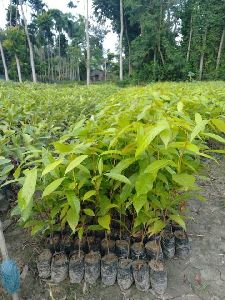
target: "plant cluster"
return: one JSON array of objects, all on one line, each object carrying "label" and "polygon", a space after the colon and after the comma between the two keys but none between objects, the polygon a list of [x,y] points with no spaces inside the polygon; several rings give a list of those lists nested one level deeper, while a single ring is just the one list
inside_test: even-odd
[{"label": "plant cluster", "polygon": [[23,161],[23,153],[39,149],[44,146],[46,146],[66,132],[69,126],[85,116],[90,115],[95,111],[95,107],[98,102],[106,98],[116,92],[118,88],[112,85],[100,86],[93,86],[90,90],[83,86],[57,85],[49,85],[43,84],[35,85],[28,83],[21,85],[13,83],[0,83],[0,139],[1,151],[0,155],[5,156],[8,158],[11,156],[20,162]]},{"label": "plant cluster", "polygon": [[[158,234],[172,221],[185,228],[185,221],[186,201],[195,194],[202,201],[196,182],[196,176],[201,164],[201,158],[215,159],[211,152],[224,153],[224,150],[213,150],[206,144],[210,138],[224,144],[225,123],[224,116],[224,83],[218,83],[197,84],[193,83],[171,84],[160,84],[152,85],[142,88],[129,88],[122,90],[106,99],[102,98],[96,104],[92,114],[83,118],[76,122],[72,120],[59,135],[52,139],[50,144],[42,145],[29,150],[23,158],[26,163],[22,168],[24,173],[19,180],[23,184],[18,196],[18,208],[22,222],[28,227],[32,227],[32,234],[58,231],[62,230],[67,226],[81,238],[85,232],[103,230],[109,233],[115,228],[120,228],[120,233],[125,231],[133,234],[140,232],[144,235]],[[61,108],[66,104],[63,100],[50,109],[58,112],[58,104]],[[62,122],[69,120],[68,116],[61,111]],[[74,115],[71,110],[70,116]]]}]

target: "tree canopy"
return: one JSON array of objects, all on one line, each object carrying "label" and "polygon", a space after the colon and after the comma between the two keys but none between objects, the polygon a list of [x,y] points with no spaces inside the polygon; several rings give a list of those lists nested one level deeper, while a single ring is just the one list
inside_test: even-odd
[{"label": "tree canopy", "polygon": [[[115,78],[119,78],[119,59],[121,67],[121,56],[114,52],[110,57],[103,48],[104,37],[107,31],[103,23],[110,19],[114,33],[121,34],[121,25],[123,25],[122,48],[121,44],[117,46],[123,53],[123,72],[126,78],[132,79],[136,82],[166,80],[185,80],[189,78],[200,79],[225,79],[225,0],[122,0],[94,0],[88,2],[92,3],[95,14],[95,21],[89,20],[91,69],[108,69],[114,74]],[[29,50],[34,52],[34,63],[39,81],[55,82],[61,80],[85,80],[86,72],[87,47],[85,29],[85,17],[76,13],[77,1],[70,1],[66,4],[71,13],[64,13],[57,9],[50,9],[43,0],[12,0],[6,11],[6,28],[1,31],[1,42],[10,79],[15,80],[19,79],[18,64],[20,65],[23,79],[31,79],[31,64],[29,58]],[[26,33],[26,23],[21,12],[21,3],[30,7],[30,14],[29,21],[27,25],[29,34]],[[0,73],[3,73],[3,60],[0,60]],[[121,20],[121,2],[123,6],[123,15]],[[28,37],[32,45],[32,50],[29,44]]]}]

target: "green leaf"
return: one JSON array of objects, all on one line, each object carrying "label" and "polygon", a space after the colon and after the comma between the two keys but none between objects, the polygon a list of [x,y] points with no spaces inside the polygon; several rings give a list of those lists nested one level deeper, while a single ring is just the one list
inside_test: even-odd
[{"label": "green leaf", "polygon": [[45,167],[45,168],[42,173],[42,177],[43,176],[49,173],[55,169],[55,168],[61,164],[62,164],[63,160],[61,159],[58,160],[52,163]]},{"label": "green leaf", "polygon": [[171,131],[166,129],[160,133],[160,137],[165,146],[166,150],[171,139]]},{"label": "green leaf", "polygon": [[148,174],[146,174],[143,173],[138,176],[135,184],[135,188],[137,192],[138,195],[148,194],[147,193],[152,190],[154,181],[156,177],[155,176],[155,175],[147,173]]},{"label": "green leaf", "polygon": [[73,233],[74,233],[78,224],[79,220],[79,215],[77,215],[77,213],[71,208],[67,211],[66,220],[68,223]]},{"label": "green leaf", "polygon": [[104,167],[102,158],[101,157],[98,163],[98,170],[100,175],[102,175]]},{"label": "green leaf", "polygon": [[175,222],[179,225],[185,230],[186,230],[186,225],[183,217],[179,215],[172,215],[170,216],[170,220],[171,220]]},{"label": "green leaf", "polygon": [[46,222],[44,221],[37,221],[37,224],[34,225],[32,229],[31,234],[33,236],[37,234],[39,232],[43,230],[46,226]]},{"label": "green leaf", "polygon": [[29,218],[32,207],[33,200],[33,196],[35,191],[37,178],[37,169],[35,168],[31,170],[26,170],[25,175],[25,180],[22,188],[18,194],[18,205],[21,211],[23,220],[25,221]]},{"label": "green leaf", "polygon": [[210,133],[203,133],[203,135],[211,138],[222,143],[225,143],[225,139],[218,135]]},{"label": "green leaf", "polygon": [[98,220],[99,225],[101,225],[104,229],[109,230],[110,230],[111,215],[110,217],[110,215],[106,215],[102,217],[97,218],[99,219]]},{"label": "green leaf", "polygon": [[79,215],[80,213],[80,202],[79,198],[75,195],[74,191],[67,191],[66,194],[67,199],[68,203],[73,210]]},{"label": "green leaf", "polygon": [[223,120],[217,119],[213,119],[212,122],[216,127],[217,129],[224,133],[225,133],[225,122]]},{"label": "green leaf", "polygon": [[1,175],[9,175],[9,174],[14,168],[14,166],[10,164],[8,166],[7,164],[1,172]]},{"label": "green leaf", "polygon": [[11,160],[2,158],[1,160],[0,158],[0,166],[6,164],[11,163]]},{"label": "green leaf", "polygon": [[100,193],[99,198],[99,208],[100,212],[99,213],[100,215],[104,215],[108,214],[109,210],[113,208],[117,207],[117,205],[112,203],[111,202],[111,201],[107,196],[103,194],[102,196]]},{"label": "green leaf", "polygon": [[145,169],[144,173],[156,173],[161,169],[172,163],[172,164],[174,163],[170,160],[157,160],[153,162]]},{"label": "green leaf", "polygon": [[60,153],[68,153],[72,151],[73,151],[74,147],[74,145],[64,144],[63,144],[59,142],[54,142],[53,144],[56,150]]},{"label": "green leaf", "polygon": [[146,193],[145,195],[138,195],[136,194],[133,199],[133,204],[136,212],[138,215],[140,211],[143,207],[147,201],[147,197]]},{"label": "green leaf", "polygon": [[82,155],[78,157],[71,162],[66,169],[65,174],[69,173],[71,171],[78,166],[86,159],[87,159],[88,155]]},{"label": "green leaf", "polygon": [[115,173],[106,173],[105,175],[110,178],[116,180],[130,185],[131,183],[129,179],[123,175]]},{"label": "green leaf", "polygon": [[181,186],[185,188],[187,190],[191,188],[194,188],[195,186],[195,182],[196,180],[194,176],[192,175],[190,175],[186,173],[181,173],[183,174],[174,174],[172,178],[173,178],[173,180]]},{"label": "green leaf", "polygon": [[192,142],[198,134],[202,131],[204,131],[205,127],[208,123],[208,121],[201,121],[199,124],[198,122],[191,134],[190,138],[190,142]]},{"label": "green leaf", "polygon": [[156,220],[153,224],[153,226],[149,228],[148,232],[152,235],[160,233],[165,227],[166,225],[164,221],[157,219],[159,220]]},{"label": "green leaf", "polygon": [[35,168],[31,170],[26,170],[25,176],[25,180],[22,188],[20,196],[21,196],[20,200],[21,200],[19,203],[20,209],[24,209],[30,202],[31,201],[34,194],[36,185],[37,177],[37,169]]},{"label": "green leaf", "polygon": [[153,140],[164,130],[167,129],[169,129],[169,125],[167,121],[165,120],[160,120],[162,121],[158,121],[156,125],[148,130],[148,131],[144,136],[141,141],[140,145],[138,145],[135,155],[135,157],[136,157],[142,154]]},{"label": "green leaf", "polygon": [[135,159],[133,158],[128,158],[123,160],[122,160],[109,172],[111,173],[115,173],[119,174],[126,169],[132,164],[134,163]]},{"label": "green leaf", "polygon": [[83,210],[86,215],[89,216],[95,216],[95,214],[93,210],[88,208]]},{"label": "green leaf", "polygon": [[119,155],[123,155],[123,152],[118,150],[107,150],[109,151],[105,151],[101,153],[101,156],[108,155],[113,155],[114,154]]},{"label": "green leaf", "polygon": [[84,201],[89,199],[93,196],[96,195],[96,191],[95,190],[91,190],[87,192],[86,192],[83,198]]},{"label": "green leaf", "polygon": [[195,120],[196,124],[199,124],[203,121],[201,115],[198,113],[196,113],[195,116]]},{"label": "green leaf", "polygon": [[178,102],[177,106],[177,110],[180,114],[183,110],[184,105],[183,102],[180,101],[181,102]]},{"label": "green leaf", "polygon": [[18,166],[13,175],[15,179],[18,179],[20,175],[21,171],[21,167],[19,166]]},{"label": "green leaf", "polygon": [[103,227],[99,225],[90,225],[86,228],[90,231],[102,231],[103,229]]},{"label": "green leaf", "polygon": [[78,236],[79,240],[81,240],[84,234],[84,227],[80,227],[78,231]]},{"label": "green leaf", "polygon": [[65,178],[62,178],[58,179],[49,184],[45,189],[42,196],[43,198],[51,194],[52,193],[61,185]]},{"label": "green leaf", "polygon": [[196,145],[189,142],[174,142],[170,144],[169,147],[172,148],[185,150],[193,152],[196,154],[199,154],[199,147]]}]

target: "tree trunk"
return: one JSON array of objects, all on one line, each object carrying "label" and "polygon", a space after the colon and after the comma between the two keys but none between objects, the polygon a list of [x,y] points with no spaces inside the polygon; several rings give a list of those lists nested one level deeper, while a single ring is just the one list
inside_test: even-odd
[{"label": "tree trunk", "polygon": [[51,70],[50,57],[50,50],[48,46],[47,48],[47,56],[48,70],[48,82],[50,82],[50,74]]},{"label": "tree trunk", "polygon": [[154,60],[153,75],[155,82],[156,80],[156,71],[157,57],[157,49],[155,46],[154,53]]},{"label": "tree trunk", "polygon": [[10,28],[12,25],[12,0],[10,0],[10,19],[9,24],[10,22]]},{"label": "tree trunk", "polygon": [[22,78],[21,71],[20,62],[18,57],[16,53],[15,56],[16,62],[18,75],[19,81],[21,84],[22,82]]},{"label": "tree trunk", "polygon": [[79,82],[81,80],[80,75],[80,69],[79,64],[78,62],[77,69],[77,78]]},{"label": "tree trunk", "polygon": [[222,51],[224,43],[225,37],[225,29],[224,27],[221,37],[220,45],[219,47],[216,66],[216,71],[218,71],[220,64]]},{"label": "tree trunk", "polygon": [[162,3],[161,1],[160,12],[159,26],[158,37],[158,49],[163,66],[164,64],[165,66],[165,62],[161,48],[161,33],[162,21],[163,15],[162,17],[163,11]]},{"label": "tree trunk", "polygon": [[130,78],[132,74],[132,70],[131,57],[131,48],[128,32],[127,28],[127,24],[125,21],[125,30],[126,36],[128,47],[128,73]]},{"label": "tree trunk", "polygon": [[86,0],[86,23],[85,21],[86,25],[86,35],[87,51],[87,60],[86,64],[87,70],[87,84],[89,87],[90,83],[90,45],[89,28],[89,0]]},{"label": "tree trunk", "polygon": [[51,72],[51,81],[54,82],[54,70],[53,59],[52,48],[50,51],[50,58]]},{"label": "tree trunk", "polygon": [[31,42],[28,29],[27,22],[24,12],[23,7],[23,0],[19,0],[20,5],[21,9],[22,16],[24,21],[25,31],[27,38],[30,54],[30,61],[32,72],[32,74],[33,82],[37,82],[35,67],[34,58],[33,46]]},{"label": "tree trunk", "polygon": [[60,82],[61,78],[61,33],[59,30],[59,38],[58,45],[59,49],[58,47],[59,52],[59,56],[58,67],[58,78]]},{"label": "tree trunk", "polygon": [[162,53],[160,43],[158,46],[158,50],[161,58],[162,64],[165,65],[165,61]]},{"label": "tree trunk", "polygon": [[121,26],[120,37],[119,49],[120,53],[120,81],[123,81],[123,38],[124,28],[124,24],[123,7],[123,0],[120,0],[120,22]]},{"label": "tree trunk", "polygon": [[204,59],[205,54],[205,50],[207,38],[207,30],[206,28],[203,38],[203,44],[202,51],[200,59],[199,75],[199,79],[201,82],[203,75]]},{"label": "tree trunk", "polygon": [[104,70],[105,72],[104,71],[105,83],[107,80],[107,61],[105,58],[104,65]]},{"label": "tree trunk", "polygon": [[191,45],[192,41],[193,29],[193,18],[191,15],[190,28],[190,32],[189,36],[188,49],[186,59],[187,62],[189,62],[190,57]]},{"label": "tree trunk", "polygon": [[0,41],[0,50],[3,64],[5,76],[5,80],[8,81],[9,81],[8,71],[5,58],[4,51],[3,49],[1,39]]}]

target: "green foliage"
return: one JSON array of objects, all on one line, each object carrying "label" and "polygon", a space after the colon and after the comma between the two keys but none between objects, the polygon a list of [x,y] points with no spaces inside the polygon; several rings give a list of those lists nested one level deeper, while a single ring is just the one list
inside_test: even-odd
[{"label": "green foliage", "polygon": [[[1,127],[2,151],[6,164],[11,162],[7,160],[10,154],[17,158],[20,169],[13,173],[14,179],[22,186],[17,199],[22,222],[32,229],[32,233],[57,230],[69,226],[72,232],[84,232],[88,230],[111,230],[113,222],[118,222],[130,231],[142,230],[150,235],[158,233],[172,220],[185,228],[184,204],[190,197],[190,192],[198,192],[195,176],[201,164],[201,158],[216,159],[208,154],[212,151],[206,142],[209,138],[224,144],[223,134],[225,125],[224,114],[224,82],[202,84],[190,83],[171,84],[162,83],[140,88],[128,88],[120,90],[113,86],[96,86],[91,89],[85,88],[54,87],[56,91],[47,85],[43,97],[39,95],[44,85],[29,85],[19,88],[13,85],[3,85],[1,98],[5,124]],[[5,105],[10,105],[6,114]],[[131,214],[134,220],[128,220]]]}]

